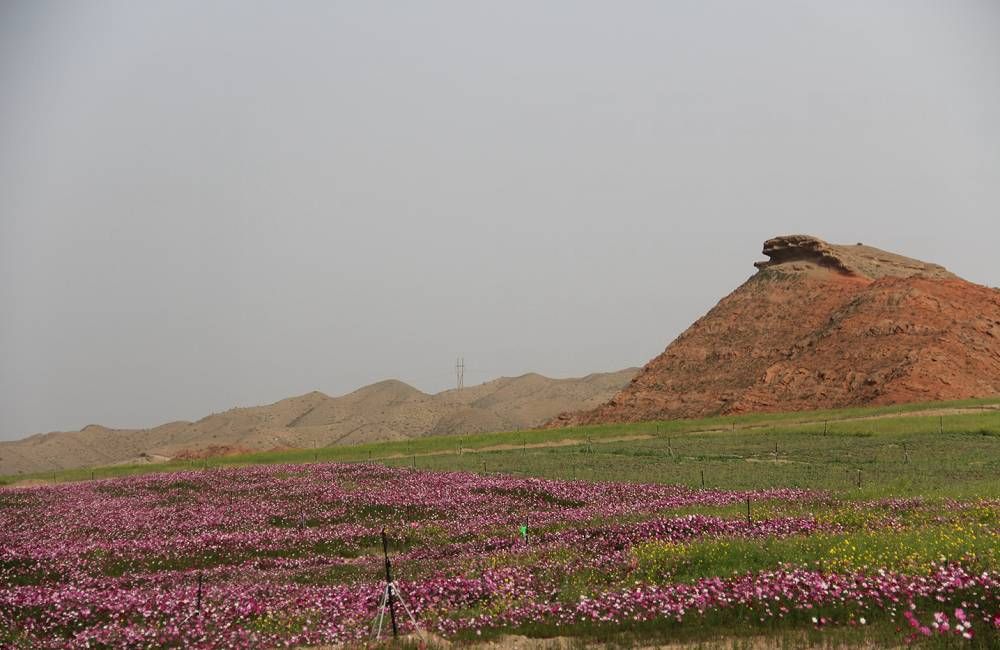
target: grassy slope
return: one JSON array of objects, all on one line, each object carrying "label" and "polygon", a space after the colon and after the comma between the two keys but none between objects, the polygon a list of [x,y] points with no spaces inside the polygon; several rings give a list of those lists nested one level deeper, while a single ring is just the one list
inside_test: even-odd
[{"label": "grassy slope", "polygon": [[[862,496],[922,494],[943,496],[1000,495],[995,477],[1000,473],[1000,410],[938,416],[926,412],[1000,404],[1000,398],[870,408],[767,414],[531,431],[431,437],[405,441],[270,452],[213,458],[201,461],[113,467],[0,478],[0,485],[29,477],[67,481],[186,469],[202,464],[209,467],[261,463],[290,463],[320,461],[357,462],[375,461],[391,465],[414,465],[422,469],[502,472],[555,478],[680,483],[710,487],[735,488],[794,486],[847,491]],[[859,469],[862,488],[857,488]]]}]

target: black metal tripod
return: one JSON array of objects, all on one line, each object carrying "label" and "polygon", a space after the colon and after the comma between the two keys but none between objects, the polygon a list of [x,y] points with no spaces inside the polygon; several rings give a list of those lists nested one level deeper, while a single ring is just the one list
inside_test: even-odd
[{"label": "black metal tripod", "polygon": [[398,628],[394,603],[399,602],[410,619],[415,629],[419,631],[417,621],[401,596],[392,576],[391,565],[388,555],[388,546],[386,530],[382,528],[381,535],[383,548],[385,572],[385,585],[374,625],[373,639],[380,639],[386,611],[388,610],[394,638],[398,638]]}]

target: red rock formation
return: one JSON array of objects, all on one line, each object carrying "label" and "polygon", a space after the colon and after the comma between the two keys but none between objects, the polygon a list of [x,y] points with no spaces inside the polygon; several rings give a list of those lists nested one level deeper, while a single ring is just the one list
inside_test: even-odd
[{"label": "red rock formation", "polygon": [[800,410],[1000,395],[1000,291],[968,282],[939,267],[862,245],[837,247],[810,236],[794,235],[765,241],[764,252],[771,260],[757,263],[758,272],[679,336],[608,403],[593,410],[560,416],[552,425],[624,422],[764,411]]}]

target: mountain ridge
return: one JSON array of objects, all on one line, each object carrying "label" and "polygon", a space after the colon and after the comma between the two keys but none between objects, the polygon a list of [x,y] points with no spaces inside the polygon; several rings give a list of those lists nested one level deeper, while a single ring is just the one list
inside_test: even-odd
[{"label": "mountain ridge", "polygon": [[351,444],[425,436],[505,430],[538,426],[566,409],[597,406],[629,381],[639,369],[633,368],[607,373],[593,373],[581,378],[553,379],[532,372],[516,377],[502,377],[482,384],[428,394],[397,379],[388,379],[365,386],[335,398],[316,390],[263,405],[231,408],[191,421],[178,420],[143,429],[115,429],[92,423],[77,431],[57,431],[34,434],[19,440],[0,442],[0,476],[14,474],[134,462],[144,462],[284,448]]}]

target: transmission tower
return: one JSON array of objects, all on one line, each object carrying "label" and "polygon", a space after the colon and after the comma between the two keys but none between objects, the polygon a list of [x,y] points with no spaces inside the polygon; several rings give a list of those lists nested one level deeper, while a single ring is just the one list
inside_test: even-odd
[{"label": "transmission tower", "polygon": [[457,389],[464,389],[464,357],[460,357],[457,358],[455,367],[456,371]]}]

